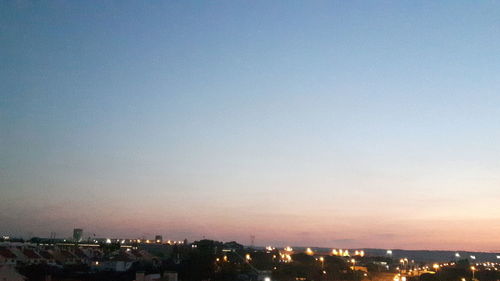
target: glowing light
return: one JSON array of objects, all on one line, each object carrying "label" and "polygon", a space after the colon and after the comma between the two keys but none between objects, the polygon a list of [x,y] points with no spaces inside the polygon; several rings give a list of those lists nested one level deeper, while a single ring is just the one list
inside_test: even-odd
[{"label": "glowing light", "polygon": [[251,258],[250,254],[246,254],[246,255],[245,257],[248,262],[249,260],[250,262]]},{"label": "glowing light", "polygon": [[393,254],[392,250],[387,250],[386,254],[388,255],[392,255]]},{"label": "glowing light", "polygon": [[311,255],[315,254],[314,253],[311,248],[307,248],[306,250],[306,254]]}]

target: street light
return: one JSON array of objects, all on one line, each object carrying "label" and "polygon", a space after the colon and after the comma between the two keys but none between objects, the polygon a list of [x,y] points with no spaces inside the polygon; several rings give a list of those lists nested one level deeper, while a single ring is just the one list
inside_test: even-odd
[{"label": "street light", "polygon": [[475,275],[476,267],[475,266],[471,266],[470,268],[472,272],[472,279],[474,280],[475,279]]},{"label": "street light", "polygon": [[306,250],[306,254],[311,255],[315,254],[314,253],[312,249],[311,248],[307,248]]},{"label": "street light", "polygon": [[352,270],[353,268],[353,280],[356,280],[356,272],[355,265],[356,261],[355,259],[351,259],[351,263],[353,264]]}]

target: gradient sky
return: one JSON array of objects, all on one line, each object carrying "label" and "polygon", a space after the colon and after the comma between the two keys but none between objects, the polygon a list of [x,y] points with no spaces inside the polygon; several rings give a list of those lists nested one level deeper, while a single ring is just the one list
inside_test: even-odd
[{"label": "gradient sky", "polygon": [[0,1],[0,233],[47,236],[52,231],[67,238],[75,226],[101,237],[150,237],[158,233],[169,239],[192,239],[209,238],[250,244],[250,235],[256,235],[255,244],[382,248],[500,250],[500,1],[83,1],[6,1]]}]

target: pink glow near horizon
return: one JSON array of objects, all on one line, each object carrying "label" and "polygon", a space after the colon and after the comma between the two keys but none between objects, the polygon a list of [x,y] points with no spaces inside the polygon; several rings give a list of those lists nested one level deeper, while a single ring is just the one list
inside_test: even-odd
[{"label": "pink glow near horizon", "polygon": [[437,216],[417,217],[390,215],[393,210],[374,210],[371,215],[367,213],[358,213],[354,209],[343,213],[335,208],[306,207],[302,214],[297,210],[292,213],[290,209],[276,212],[244,208],[231,211],[223,207],[210,209],[202,206],[192,208],[190,212],[180,210],[176,212],[160,206],[146,210],[138,206],[123,206],[112,209],[101,208],[88,211],[96,217],[91,217],[74,210],[69,210],[64,206],[32,214],[27,226],[17,226],[32,229],[38,235],[47,235],[47,229],[54,229],[69,236],[72,227],[83,227],[86,232],[94,232],[99,236],[122,237],[153,237],[156,233],[175,240],[187,239],[192,240],[206,238],[226,241],[235,240],[244,244],[250,244],[250,235],[256,236],[256,244],[264,245],[287,246],[285,245],[355,248],[384,248],[454,250],[470,250],[493,251],[500,248],[498,238],[490,233],[500,230],[500,223],[493,218],[477,218],[463,214],[463,218],[450,219]]}]

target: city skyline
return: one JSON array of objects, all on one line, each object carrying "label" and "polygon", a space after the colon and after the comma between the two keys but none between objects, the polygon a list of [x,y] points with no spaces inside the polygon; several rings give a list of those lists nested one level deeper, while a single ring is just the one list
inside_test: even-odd
[{"label": "city skyline", "polygon": [[254,234],[258,245],[285,245],[352,248],[461,250],[500,251],[499,237],[500,158],[500,55],[500,2],[434,1],[401,1],[394,3],[378,1],[277,1],[163,2],[1,1],[0,6],[0,206],[0,233],[18,235],[48,236],[52,232],[69,234],[76,227],[106,236],[140,237],[146,234],[192,240],[204,237],[227,241],[249,241]]}]

